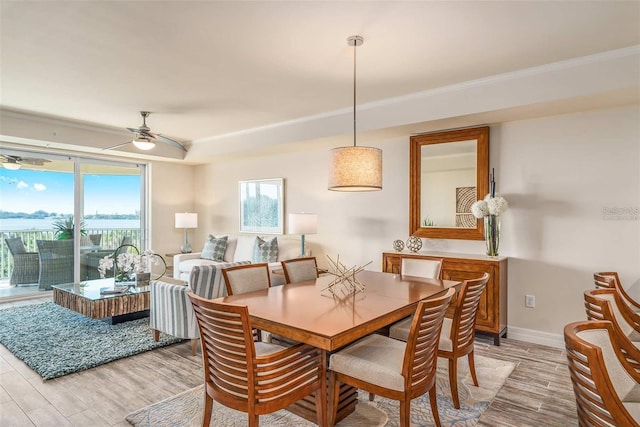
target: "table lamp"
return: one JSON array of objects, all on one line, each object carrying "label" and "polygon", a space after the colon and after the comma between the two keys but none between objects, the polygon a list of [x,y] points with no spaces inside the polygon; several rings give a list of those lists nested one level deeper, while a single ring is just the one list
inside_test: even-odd
[{"label": "table lamp", "polygon": [[288,217],[288,232],[291,234],[301,234],[301,252],[300,257],[305,257],[305,234],[317,234],[317,214],[313,213],[291,213]]},{"label": "table lamp", "polygon": [[175,228],[184,228],[184,242],[180,249],[182,253],[192,253],[192,247],[188,240],[188,228],[197,228],[198,224],[198,217],[197,213],[175,213]]}]

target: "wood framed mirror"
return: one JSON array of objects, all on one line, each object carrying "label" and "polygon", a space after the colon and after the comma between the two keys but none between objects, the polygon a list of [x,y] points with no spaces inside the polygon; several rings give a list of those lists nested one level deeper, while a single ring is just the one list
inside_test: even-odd
[{"label": "wood framed mirror", "polygon": [[410,137],[410,202],[409,217],[410,235],[429,238],[476,240],[484,240],[484,223],[470,214],[470,206],[474,202],[485,197],[489,190],[489,126],[437,132]]}]

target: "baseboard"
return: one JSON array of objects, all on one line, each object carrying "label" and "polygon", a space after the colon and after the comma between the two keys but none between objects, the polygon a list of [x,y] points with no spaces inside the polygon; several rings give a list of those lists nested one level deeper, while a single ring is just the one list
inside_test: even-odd
[{"label": "baseboard", "polygon": [[507,336],[509,339],[513,339],[557,348],[563,348],[565,347],[563,335],[555,334],[534,330],[509,326]]}]

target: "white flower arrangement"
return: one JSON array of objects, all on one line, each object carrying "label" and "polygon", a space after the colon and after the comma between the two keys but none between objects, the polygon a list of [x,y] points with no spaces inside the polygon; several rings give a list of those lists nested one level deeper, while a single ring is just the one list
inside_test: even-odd
[{"label": "white flower arrangement", "polygon": [[487,195],[484,200],[479,200],[473,203],[471,207],[471,212],[476,218],[480,219],[486,216],[499,216],[503,214],[508,208],[508,204],[506,200],[502,197],[492,197],[489,195]]},{"label": "white flower arrangement", "polygon": [[101,278],[105,278],[106,272],[114,267],[114,257],[116,270],[114,276],[121,278],[127,278],[133,273],[144,273],[150,263],[154,265],[164,264],[166,269],[166,264],[163,258],[152,250],[145,250],[142,254],[136,253],[117,253],[125,246],[130,246],[136,249],[134,245],[123,245],[118,248],[112,253],[99,260],[98,272]]}]

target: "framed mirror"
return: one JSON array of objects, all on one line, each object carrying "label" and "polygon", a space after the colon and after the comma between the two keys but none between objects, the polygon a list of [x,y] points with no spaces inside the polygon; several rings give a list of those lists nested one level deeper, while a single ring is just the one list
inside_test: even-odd
[{"label": "framed mirror", "polygon": [[429,238],[476,240],[484,240],[484,223],[472,215],[470,209],[472,203],[485,197],[488,192],[489,172],[489,127],[479,127],[418,135],[410,137],[410,206],[409,215],[410,235]]}]

